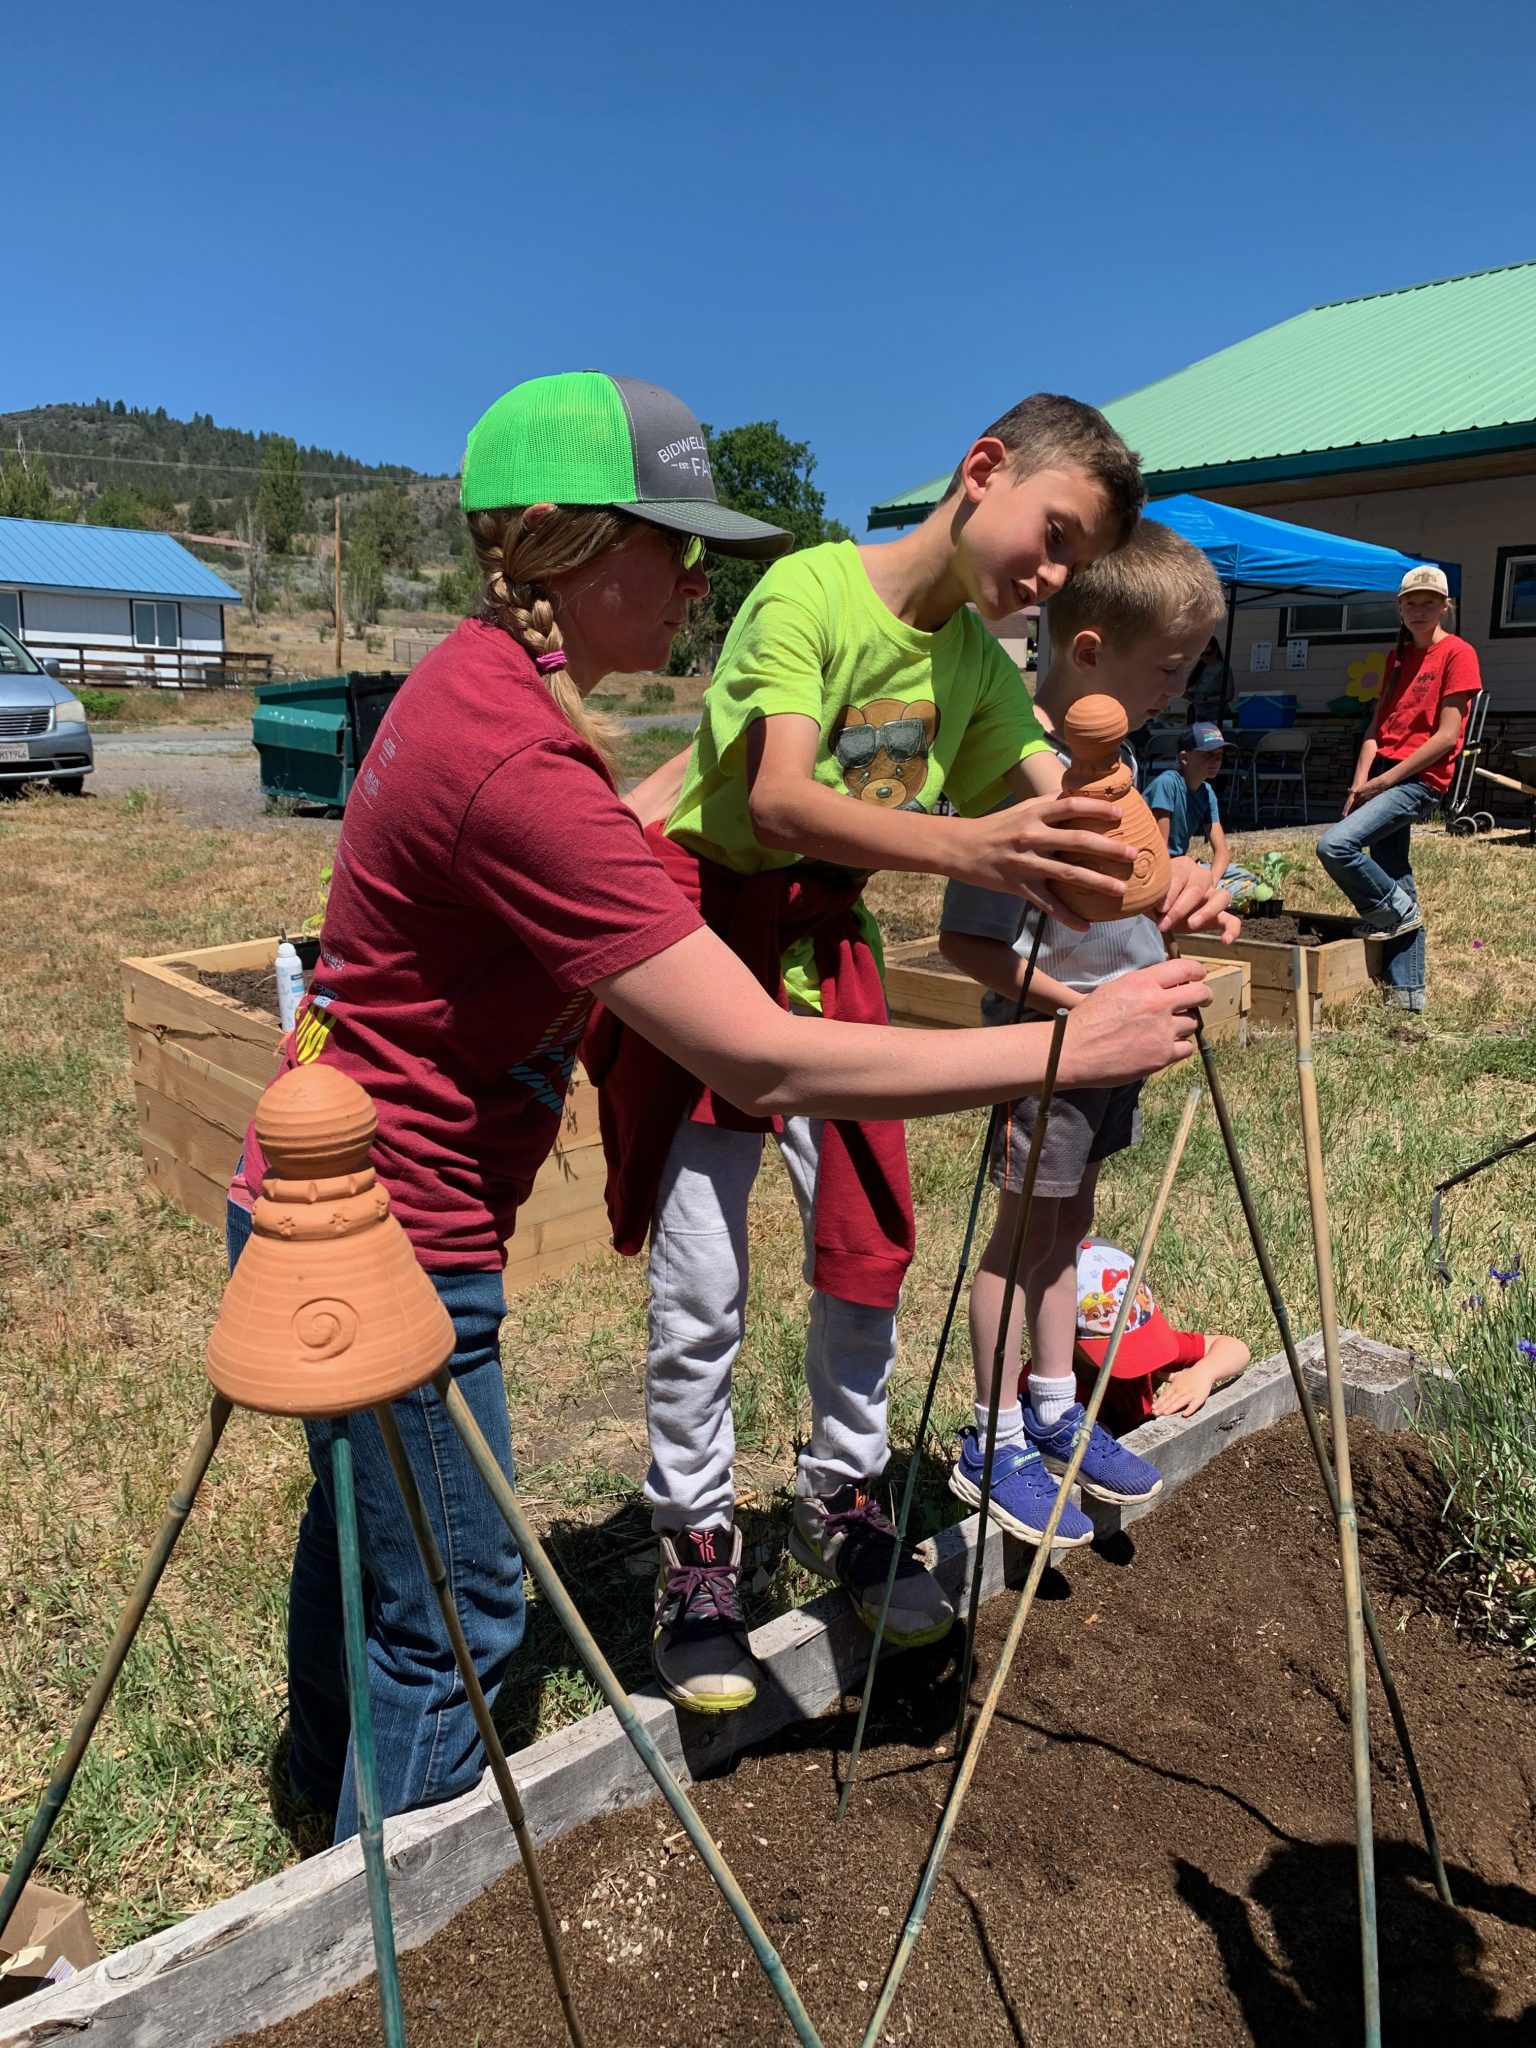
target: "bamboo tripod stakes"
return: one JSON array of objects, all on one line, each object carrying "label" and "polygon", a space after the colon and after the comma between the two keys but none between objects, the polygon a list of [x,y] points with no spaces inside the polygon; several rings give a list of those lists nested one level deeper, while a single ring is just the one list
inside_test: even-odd
[{"label": "bamboo tripod stakes", "polygon": [[184,1467],[167,1514],[0,1898],[0,1935],[39,1859],[234,1408],[331,1421],[331,1463],[342,1580],[345,1647],[359,1826],[386,2048],[405,2048],[405,2032],[384,1851],[368,1677],[367,1643],[349,1417],[373,1408],[497,1786],[515,1834],[572,2048],[585,2048],[555,1921],[542,1881],[536,1849],[452,1600],[446,1570],[389,1403],[431,1381],[520,1547],[523,1557],[747,1935],[803,2048],[821,2045],[781,1961],[694,1808],[676,1781],[561,1584],[446,1366],[454,1345],[453,1325],[408,1245],[367,1162],[375,1124],[364,1092],[336,1070],[312,1064],[282,1076],[258,1105],[257,1132],[270,1167],[249,1242],[233,1272],[209,1347],[208,1369],[217,1391]]},{"label": "bamboo tripod stakes", "polygon": [[958,1768],[903,1930],[863,2038],[862,2048],[875,2048],[922,1928],[944,1858],[1004,1688],[1036,1594],[1050,1560],[1052,1542],[1099,1413],[1129,1317],[1145,1273],[1200,1099],[1199,1086],[1190,1090],[1119,1307],[1105,1353],[1051,1511],[1037,1546],[995,1671]]},{"label": "bamboo tripod stakes", "polygon": [[[842,1821],[851,1799],[874,1690],[902,1545],[905,1540],[932,1410],[961,1293],[969,1266],[977,1220],[992,1154],[1006,1105],[1000,1101],[992,1107],[976,1172],[956,1270],[915,1434],[896,1526],[897,1542],[893,1547],[877,1623],[873,1635],[855,1729],[835,1819]],[[1037,910],[1034,934],[1012,1020],[1016,1024],[1022,1021],[1048,918],[1044,910]],[[978,1546],[978,1561],[986,1533],[983,1525]]]},{"label": "bamboo tripod stakes", "polygon": [[1311,999],[1302,947],[1293,950],[1293,977],[1299,1093],[1323,1345],[1327,1376],[1337,1498],[1336,1513],[1344,1589],[1352,1770],[1355,1805],[1358,1888],[1366,2048],[1381,2048],[1381,2005],[1362,1587],[1345,1399],[1339,1350],[1330,1227],[1311,1027]]}]

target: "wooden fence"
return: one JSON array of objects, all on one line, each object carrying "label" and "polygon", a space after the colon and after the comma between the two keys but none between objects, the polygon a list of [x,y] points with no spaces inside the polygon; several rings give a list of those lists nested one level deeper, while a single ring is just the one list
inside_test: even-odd
[{"label": "wooden fence", "polygon": [[119,643],[66,642],[32,642],[27,649],[39,662],[57,662],[59,681],[76,686],[121,687],[151,686],[180,689],[243,687],[273,679],[273,657],[270,653],[190,648],[141,647]]}]

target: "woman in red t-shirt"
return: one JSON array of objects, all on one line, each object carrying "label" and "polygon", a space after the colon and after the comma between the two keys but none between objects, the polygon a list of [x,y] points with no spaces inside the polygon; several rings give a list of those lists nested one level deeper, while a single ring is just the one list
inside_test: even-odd
[{"label": "woman in red t-shirt", "polygon": [[[451,1371],[505,1470],[513,1465],[499,1343],[505,1239],[559,1130],[567,1081],[593,997],[720,1095],[749,1112],[876,1120],[979,1106],[1039,1088],[1045,1037],[1027,1026],[925,1034],[856,1023],[797,1024],[681,894],[645,841],[641,821],[666,813],[681,783],[681,760],[621,800],[583,700],[605,675],[663,665],[690,602],[708,595],[704,550],[764,559],[790,546],[789,534],[717,504],[702,429],[680,401],[651,385],[586,372],[531,380],[505,395],[470,433],[461,494],[485,584],[486,606],[431,653],[397,694],[357,779],[338,844],[317,969],[285,1058],[336,1064],[368,1090],[379,1121],[373,1166],[456,1328]],[[437,1802],[475,1783],[484,1759],[376,1425],[364,1414],[352,1422],[380,1789],[387,1814]],[[306,1801],[334,1815],[337,1840],[356,1831],[327,1427],[306,1424],[315,1478],[296,1545],[289,1613],[290,1781]],[[482,1681],[493,1694],[523,1633],[521,1563],[437,1396],[428,1388],[394,1405]],[[1094,1087],[1143,1078],[1191,1051],[1192,1004],[1206,1000],[1200,964],[1173,961],[1110,984],[1071,1013],[1058,1074],[1061,1086]],[[1078,798],[1021,804],[1008,834],[1017,888],[1104,843],[1078,825],[1106,809]],[[703,1636],[743,1632],[735,1573],[721,1560],[678,1572],[669,1626]],[[252,1132],[229,1199],[229,1255],[240,1256],[264,1165]]]},{"label": "woman in red t-shirt", "polygon": [[1363,741],[1340,821],[1323,832],[1316,847],[1322,866],[1362,915],[1357,932],[1390,940],[1385,956],[1389,1000],[1417,1013],[1425,1007],[1423,915],[1410,862],[1410,827],[1433,816],[1450,784],[1472,698],[1482,687],[1476,651],[1444,626],[1450,606],[1448,582],[1440,567],[1428,565],[1406,573],[1397,594],[1401,628],[1398,643],[1387,661],[1381,693]]}]

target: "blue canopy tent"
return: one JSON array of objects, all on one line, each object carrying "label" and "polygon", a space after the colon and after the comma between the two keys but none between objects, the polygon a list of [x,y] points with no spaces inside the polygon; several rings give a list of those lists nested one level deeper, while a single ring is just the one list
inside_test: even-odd
[{"label": "blue canopy tent", "polygon": [[[1330,534],[1186,493],[1148,503],[1144,516],[1171,527],[1207,555],[1229,595],[1224,660],[1229,674],[1236,609],[1240,606],[1269,607],[1286,595],[1318,594],[1331,596],[1394,595],[1406,571],[1422,565],[1422,559],[1382,546]],[[1453,596],[1459,596],[1461,576],[1459,564],[1442,563]]]}]

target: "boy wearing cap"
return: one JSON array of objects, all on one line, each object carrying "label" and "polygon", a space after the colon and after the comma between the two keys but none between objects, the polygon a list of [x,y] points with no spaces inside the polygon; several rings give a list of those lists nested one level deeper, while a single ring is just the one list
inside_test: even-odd
[{"label": "boy wearing cap", "polygon": [[[1027,1096],[1007,1106],[989,1169],[999,1195],[995,1225],[973,1281],[969,1317],[976,1392],[975,1427],[966,1427],[949,1488],[971,1506],[980,1501],[993,1364],[1000,1322],[1006,1321],[996,1451],[991,1474],[991,1511],[1002,1526],[1026,1541],[1039,1541],[1083,1416],[1074,1375],[1077,1247],[1091,1232],[1101,1162],[1140,1141],[1139,1083],[1109,1089],[1056,1091],[1040,1160],[1017,1283],[1010,1298],[1004,1292],[1039,1103]],[[1082,572],[1049,602],[1052,658],[1034,707],[1048,733],[1059,734],[1069,708],[1081,696],[1106,693],[1122,706],[1133,731],[1176,697],[1223,607],[1221,588],[1205,556],[1168,527],[1144,521],[1125,547]],[[940,947],[946,958],[985,987],[983,1019],[1001,1025],[1016,1014],[1037,919],[1017,898],[952,882],[941,915]],[[1100,923],[1081,933],[1047,920],[1025,1000],[1036,1021],[1081,1004],[1092,990],[1149,963],[1165,948],[1158,922],[1142,917]],[[1157,1470],[1094,1426],[1077,1482],[1086,1494],[1113,1504],[1150,1499],[1163,1484]],[[1093,1523],[1069,1501],[1054,1540],[1072,1546],[1092,1541]],[[1020,1401],[1021,1345],[1026,1328],[1029,1342],[1027,1401]]]},{"label": "boy wearing cap", "polygon": [[1178,762],[1155,776],[1145,791],[1145,799],[1160,826],[1171,856],[1187,854],[1192,840],[1204,839],[1211,848],[1211,880],[1228,891],[1234,906],[1271,900],[1274,891],[1248,870],[1232,865],[1213,784],[1223,765],[1226,740],[1218,724],[1199,719],[1185,726],[1180,734]]},{"label": "boy wearing cap", "polygon": [[[1171,1329],[1143,1279],[1126,1325],[1100,1413],[1107,1430],[1118,1436],[1157,1416],[1196,1414],[1217,1387],[1230,1383],[1246,1369],[1251,1357],[1248,1347],[1232,1336]],[[1132,1256],[1101,1237],[1089,1237],[1079,1246],[1076,1260],[1077,1328],[1074,1362],[1079,1397],[1086,1403],[1103,1361],[1134,1262]]]},{"label": "boy wearing cap", "polygon": [[[1037,724],[1018,670],[983,625],[1060,589],[1074,571],[1124,543],[1144,496],[1136,460],[1100,414],[1069,399],[1037,394],[997,421],[967,452],[943,501],[915,532],[881,547],[831,543],[792,554],[761,579],[735,621],[713,678],[680,795],[661,836],[664,862],[757,976],[816,1031],[819,1018],[885,1022],[877,929],[860,898],[869,872],[882,868],[953,875],[1061,911],[1052,876],[1083,876],[1112,904],[1124,885],[1069,863],[1106,842],[1075,827],[1110,822],[1106,807],[1059,796],[1060,770]],[[650,1242],[647,1396],[652,1520],[677,1559],[675,1612],[653,1642],[653,1666],[666,1696],[691,1711],[733,1712],[755,1697],[756,1669],[743,1644],[712,1637],[713,1664],[675,1653],[704,1573],[713,1605],[736,1613],[742,1544],[734,1525],[732,1382],[748,1292],[747,1210],[768,1131],[780,1146],[803,1222],[811,1303],[804,1363],[810,1410],[808,1437],[797,1460],[791,1550],[811,1570],[845,1587],[860,1617],[875,1626],[897,1537],[874,1492],[888,1460],[887,1389],[896,1354],[895,1312],[915,1233],[901,1123],[742,1116],[724,1102],[660,1094],[633,1034],[602,1082],[611,1210],[621,1251]],[[887,1630],[898,1645],[935,1641],[951,1627],[953,1607],[915,1547],[899,1552]],[[1210,923],[1206,885],[1178,872],[1167,914]]]}]

